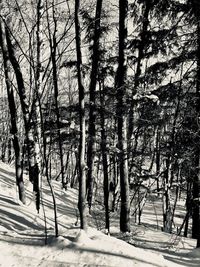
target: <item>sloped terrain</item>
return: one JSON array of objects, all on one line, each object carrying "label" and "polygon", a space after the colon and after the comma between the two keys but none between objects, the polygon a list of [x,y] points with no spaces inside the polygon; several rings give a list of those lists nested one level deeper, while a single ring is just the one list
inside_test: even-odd
[{"label": "sloped terrain", "polygon": [[[111,232],[112,236],[108,236],[95,229],[95,223],[88,214],[90,226],[87,232],[79,230],[77,221],[78,217],[77,202],[77,190],[73,189],[69,189],[66,191],[61,190],[59,182],[54,182],[53,185],[56,196],[58,212],[59,232],[59,236],[56,240],[54,236],[54,216],[52,200],[49,188],[45,181],[42,182],[42,206],[39,214],[35,211],[34,198],[32,191],[32,186],[26,178],[25,182],[27,197],[27,204],[23,205],[18,201],[13,168],[1,162],[0,167],[0,266],[4,267],[15,266],[76,266],[139,266],[143,267],[150,266],[166,267],[185,266],[200,266],[200,250],[193,250],[196,241],[189,239],[177,238],[176,236],[163,233],[154,227],[155,214],[153,214],[151,209],[147,206],[145,210],[145,220],[147,223],[142,226],[133,226],[132,233],[126,236],[119,234],[117,216],[112,216],[112,225]],[[45,227],[44,218],[46,218],[47,233],[45,234]],[[45,235],[47,234],[47,245],[45,245]]]}]

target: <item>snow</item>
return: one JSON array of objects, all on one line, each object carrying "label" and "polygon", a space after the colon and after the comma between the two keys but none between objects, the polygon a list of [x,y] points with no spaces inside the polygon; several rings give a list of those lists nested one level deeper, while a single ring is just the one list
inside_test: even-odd
[{"label": "snow", "polygon": [[133,96],[133,100],[137,100],[137,101],[141,100],[148,99],[155,103],[159,104],[159,100],[158,96],[155,95],[149,92],[142,94],[137,93]]},{"label": "snow", "polygon": [[[144,215],[144,225],[138,225],[132,224],[132,232],[129,234],[123,234],[119,232],[117,216],[112,216],[111,236],[106,235],[102,232],[95,229],[95,224],[92,220],[90,215],[87,216],[90,224],[86,231],[80,230],[77,221],[78,216],[77,203],[77,189],[69,189],[63,192],[58,181],[53,184],[58,206],[59,235],[58,239],[54,237],[54,217],[52,199],[47,183],[43,180],[42,197],[43,207],[38,215],[35,209],[33,193],[31,184],[26,177],[25,183],[27,195],[27,204],[23,205],[18,200],[13,167],[0,162],[0,266],[4,267],[47,266],[92,266],[149,267],[161,267],[200,266],[200,249],[194,249],[195,245],[195,240],[190,239],[164,233],[154,227],[155,217],[152,210],[145,210]],[[44,220],[44,210],[47,221],[47,245],[45,245]]]}]

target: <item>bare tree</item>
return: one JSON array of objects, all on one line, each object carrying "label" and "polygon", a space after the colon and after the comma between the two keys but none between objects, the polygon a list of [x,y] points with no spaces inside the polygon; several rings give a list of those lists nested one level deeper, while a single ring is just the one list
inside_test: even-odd
[{"label": "bare tree", "polygon": [[58,28],[57,30],[57,22],[55,6],[55,1],[53,0],[52,3],[52,12],[53,18],[54,28],[52,36],[51,37],[50,24],[48,13],[48,6],[47,9],[47,19],[49,34],[50,51],[51,55],[52,67],[53,83],[54,93],[55,109],[56,113],[56,120],[58,136],[58,140],[60,156],[60,160],[61,174],[62,184],[63,188],[66,188],[67,183],[64,170],[63,150],[62,143],[61,134],[60,127],[61,129],[60,118],[60,114],[58,100],[59,89],[58,86],[58,77],[56,59],[57,61],[57,43],[58,45],[56,33],[57,33]]},{"label": "bare tree", "polygon": [[39,152],[38,146],[35,145],[35,139],[34,134],[33,123],[31,123],[32,120],[29,113],[29,103],[26,92],[25,87],[23,76],[20,65],[17,59],[15,52],[15,48],[12,42],[11,32],[11,28],[9,26],[9,21],[6,21],[5,25],[6,25],[5,31],[6,33],[7,49],[8,47],[9,57],[10,61],[14,70],[18,88],[18,92],[20,100],[24,123],[27,143],[27,147],[29,164],[29,173],[30,181],[33,182],[33,189],[36,195],[36,207],[39,212],[40,193],[39,190],[39,172],[38,159],[36,158]]},{"label": "bare tree", "polygon": [[117,131],[118,135],[119,160],[120,183],[121,193],[121,200],[120,223],[120,230],[123,232],[130,232],[130,212],[129,189],[129,177],[128,170],[127,147],[127,125],[126,102],[126,89],[127,61],[125,51],[126,51],[127,33],[127,22],[128,0],[119,0],[119,43],[118,62],[118,66],[116,78],[117,98],[117,121],[118,127]]},{"label": "bare tree", "polygon": [[20,143],[18,135],[17,120],[17,113],[12,83],[11,82],[12,77],[11,72],[11,68],[9,59],[9,55],[7,47],[6,38],[5,25],[1,17],[0,19],[0,43],[3,55],[4,69],[5,78],[7,91],[8,101],[10,113],[11,123],[11,129],[10,131],[12,135],[12,138],[15,156],[15,161],[16,179],[16,183],[18,187],[19,198],[25,205],[26,199],[25,190],[24,186],[23,177],[23,170],[22,172],[23,164],[21,152]]},{"label": "bare tree", "polygon": [[81,42],[80,30],[79,15],[79,10],[80,2],[81,1],[77,0],[75,2],[75,24],[76,40],[76,44],[77,66],[78,81],[79,97],[79,101],[80,131],[79,152],[79,197],[78,206],[80,214],[81,229],[85,229],[87,225],[86,216],[86,187],[85,156],[85,141],[86,137],[85,132],[86,131],[85,126],[85,93],[83,84],[82,71],[82,63]]},{"label": "bare tree", "polygon": [[197,247],[200,247],[200,200],[199,202],[200,194],[200,140],[199,136],[200,130],[199,126],[200,108],[200,23],[199,19],[200,15],[200,5],[199,1],[195,0],[191,0],[192,8],[196,19],[195,24],[196,22],[196,36],[197,40],[196,57],[197,62],[196,77],[196,101],[195,105],[196,111],[196,119],[195,117],[196,125],[196,134],[195,161],[195,171],[193,179],[193,208],[192,217],[193,221],[192,226],[192,236],[197,239]]},{"label": "bare tree", "polygon": [[88,131],[89,139],[88,143],[87,160],[88,171],[87,176],[87,197],[89,208],[90,210],[92,203],[93,188],[94,178],[94,174],[93,169],[94,171],[95,149],[95,135],[96,137],[95,128],[95,122],[96,118],[95,109],[95,103],[97,78],[98,67],[99,59],[99,42],[101,29],[100,26],[101,17],[102,5],[102,0],[97,0],[96,7],[95,23],[94,30],[93,48],[92,53],[92,66],[90,78],[89,97],[89,127]]}]

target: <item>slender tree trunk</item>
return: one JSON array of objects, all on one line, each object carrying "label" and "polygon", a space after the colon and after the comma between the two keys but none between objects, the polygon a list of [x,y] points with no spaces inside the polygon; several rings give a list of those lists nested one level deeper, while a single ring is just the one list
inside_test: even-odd
[{"label": "slender tree trunk", "polygon": [[163,201],[163,230],[166,232],[171,233],[172,229],[172,213],[170,201],[170,190],[169,185],[170,181],[169,176],[170,165],[170,161],[169,156],[166,160],[165,169],[166,167],[164,174],[164,184]]},{"label": "slender tree trunk", "polygon": [[38,161],[37,157],[39,150],[38,146],[35,145],[35,140],[33,128],[29,114],[29,105],[25,89],[24,81],[21,69],[16,57],[15,53],[15,49],[12,43],[11,38],[10,31],[6,26],[6,37],[8,50],[9,54],[9,58],[13,67],[17,81],[18,89],[23,116],[25,131],[27,142],[27,146],[29,162],[29,176],[30,180],[33,184],[33,189],[36,195],[36,207],[39,212],[39,186],[35,186],[38,184],[39,178],[39,174]]},{"label": "slender tree trunk", "polygon": [[[105,107],[105,95],[101,90],[100,94],[101,112],[100,117],[101,115],[101,145],[102,157],[103,165],[104,183],[104,197],[105,215],[105,227],[109,234],[110,228],[109,209],[109,185],[108,166],[107,150],[106,146],[107,140],[106,140],[105,121],[104,113]],[[100,87],[101,89],[101,85],[100,83]],[[104,88],[103,89],[104,91]]]},{"label": "slender tree trunk", "polygon": [[116,79],[117,95],[117,121],[118,127],[117,131],[118,135],[119,160],[120,181],[121,197],[120,223],[120,230],[123,232],[130,232],[130,212],[129,189],[129,177],[128,170],[127,147],[127,125],[126,102],[126,90],[127,60],[125,54],[127,38],[127,23],[128,1],[126,0],[119,0],[119,50],[118,67]]},{"label": "slender tree trunk", "polygon": [[54,215],[54,223],[55,231],[55,235],[57,238],[59,233],[58,222],[57,209],[56,198],[53,186],[52,185],[51,168],[51,159],[52,139],[52,132],[50,129],[50,137],[49,148],[47,152],[46,139],[45,141],[46,137],[44,131],[42,131],[43,147],[44,158],[45,174],[51,193],[53,203]]},{"label": "slender tree trunk", "polygon": [[80,127],[80,132],[79,153],[79,195],[78,206],[80,214],[80,220],[81,226],[80,224],[81,229],[86,229],[87,225],[86,216],[86,182],[85,161],[85,138],[86,140],[85,131],[86,131],[85,126],[85,93],[82,78],[82,64],[81,43],[80,31],[79,16],[79,8],[80,4],[79,0],[75,0],[75,21],[76,43],[77,65],[78,78],[79,100],[79,105]]},{"label": "slender tree trunk", "polygon": [[[47,21],[48,25],[49,34],[49,38],[51,54],[52,67],[53,77],[54,97],[55,102],[56,120],[58,136],[58,141],[60,156],[61,177],[62,181],[62,187],[66,189],[67,182],[66,179],[64,169],[63,151],[62,144],[61,135],[60,128],[61,130],[60,119],[60,114],[58,102],[58,91],[59,93],[58,86],[58,77],[56,61],[57,51],[57,42],[56,38],[57,28],[57,20],[55,16],[55,1],[53,0],[52,3],[52,9],[54,25],[54,30],[52,38],[51,35],[49,21]],[[47,19],[49,18],[48,14],[48,10],[47,13]]]},{"label": "slender tree trunk", "polygon": [[184,237],[187,237],[188,233],[189,221],[192,209],[191,197],[192,191],[191,186],[191,182],[188,181],[187,184],[187,190],[186,205],[186,209],[185,224],[184,233]]},{"label": "slender tree trunk", "polygon": [[156,133],[156,174],[157,178],[156,182],[157,186],[157,193],[159,197],[160,186],[159,188],[159,182],[160,166],[160,135],[161,131],[159,126],[157,126]]},{"label": "slender tree trunk", "polygon": [[7,158],[7,162],[10,164],[12,160],[12,143],[11,138],[8,138],[8,147],[7,145],[8,148],[7,153],[8,151],[7,156],[8,154]]},{"label": "slender tree trunk", "polygon": [[16,179],[16,183],[18,187],[19,198],[24,205],[26,201],[25,189],[24,186],[23,177],[22,164],[23,166],[21,154],[20,144],[18,136],[17,121],[17,113],[13,90],[11,82],[11,72],[9,60],[9,56],[7,48],[6,39],[5,27],[4,23],[0,17],[0,42],[3,55],[4,66],[4,70],[6,83],[8,99],[10,113],[11,121],[11,131],[14,151],[15,153],[15,161]]},{"label": "slender tree trunk", "polygon": [[196,135],[195,160],[194,158],[195,170],[193,180],[193,202],[192,223],[192,237],[197,239],[197,247],[200,247],[200,140],[199,135],[200,131],[199,127],[200,107],[200,23],[199,19],[200,15],[200,4],[198,0],[191,0],[192,5],[193,7],[193,11],[196,18],[196,22],[197,28],[196,32],[197,40],[196,58],[197,62],[196,83],[196,114],[195,118],[196,126],[195,124]]},{"label": "slender tree trunk", "polygon": [[101,29],[100,31],[100,25],[102,6],[102,0],[97,0],[96,9],[95,23],[94,36],[93,46],[92,63],[92,68],[90,77],[89,98],[90,107],[89,112],[89,127],[88,131],[89,139],[88,143],[87,160],[88,171],[87,176],[87,199],[90,210],[92,203],[93,188],[94,178],[94,171],[95,149],[95,122],[96,118],[95,109],[95,97],[97,78],[98,67],[99,57],[99,42]]},{"label": "slender tree trunk", "polygon": [[6,163],[5,162],[5,157],[6,147],[6,143],[4,139],[2,140],[1,151],[1,158],[2,162]]},{"label": "slender tree trunk", "polygon": [[36,62],[36,77],[34,93],[33,100],[33,120],[34,126],[35,156],[35,172],[36,174],[33,181],[33,189],[35,193],[36,197],[36,207],[39,212],[40,206],[40,189],[41,171],[42,163],[41,165],[42,139],[42,116],[41,105],[40,100],[41,102],[42,88],[42,54],[41,50],[43,42],[42,25],[43,21],[42,20],[42,15],[44,8],[44,4],[43,0],[38,0],[37,3],[37,14],[36,37],[37,52],[36,57],[37,55]]},{"label": "slender tree trunk", "polygon": [[172,211],[172,214],[171,219],[173,225],[174,222],[175,212],[176,210],[178,199],[180,188],[180,182],[181,170],[181,166],[178,166],[178,170],[176,184],[175,196],[174,203]]}]

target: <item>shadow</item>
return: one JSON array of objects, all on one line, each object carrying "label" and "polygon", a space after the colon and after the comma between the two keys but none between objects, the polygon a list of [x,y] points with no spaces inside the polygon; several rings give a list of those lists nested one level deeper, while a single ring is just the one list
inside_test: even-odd
[{"label": "shadow", "polygon": [[0,201],[8,203],[14,206],[21,206],[19,204],[14,201],[9,197],[6,197],[0,196]]},{"label": "shadow", "polygon": [[[142,240],[140,239],[134,238],[133,242],[128,242],[129,244],[134,246],[138,248],[147,249],[152,251],[159,252],[162,254],[165,253],[163,254],[173,255],[179,257],[187,256],[188,250],[187,248],[181,248],[182,253],[181,251],[180,253],[172,250],[171,251],[172,243],[168,241],[164,242],[146,240]],[[184,252],[185,250],[185,254]]]},{"label": "shadow", "polygon": [[189,258],[182,258],[184,257],[179,258],[175,257],[177,258],[170,256],[164,256],[165,259],[171,262],[173,262],[182,266],[191,267],[199,267],[200,265],[200,261],[199,259],[191,258],[193,259]]},{"label": "shadow", "polygon": [[[14,230],[12,229],[20,230],[24,230],[28,227],[35,230],[41,230],[41,227],[38,226],[32,223],[26,219],[22,216],[19,216],[13,213],[11,213],[2,209],[0,209],[0,214],[6,216],[6,217],[1,216],[1,225],[2,225],[9,230]],[[9,226],[8,222],[9,220],[10,224]]]},{"label": "shadow", "polygon": [[22,237],[18,236],[14,238],[15,237],[11,236],[8,235],[6,236],[12,239],[4,239],[0,238],[1,243],[2,242],[4,242],[14,245],[12,244],[27,246],[34,246],[43,247],[45,243],[45,236],[43,235],[42,237],[38,238],[38,236],[29,238],[28,239],[27,235],[24,237]]},{"label": "shadow", "polygon": [[0,168],[0,173],[2,173],[8,176],[13,177],[15,174],[14,170],[13,172],[9,171],[7,171],[4,169]]},{"label": "shadow", "polygon": [[[91,253],[97,255],[105,255],[122,258],[123,259],[128,259],[134,261],[135,263],[139,262],[141,264],[149,264],[154,266],[155,267],[163,267],[162,265],[154,263],[152,265],[152,263],[151,259],[148,260],[130,256],[128,255],[120,254],[112,252],[95,249],[84,247],[80,247],[75,243],[73,242],[74,238],[70,236],[66,238],[70,241],[71,241],[69,245],[63,246],[63,244],[55,243],[56,248],[59,249],[67,249],[75,251],[73,252],[84,253],[84,252]],[[29,238],[25,237],[21,237],[17,236],[16,238],[12,238],[12,240],[4,240],[0,238],[0,241],[7,242],[13,244],[21,245],[26,246],[32,246],[43,247],[44,245],[44,236],[38,236],[37,234],[37,236]],[[95,265],[93,264],[89,265],[85,264],[84,266],[93,266],[91,267],[98,266],[104,266],[100,264]],[[50,236],[49,235],[48,240],[49,241],[54,240],[54,237]],[[54,244],[50,242],[51,243],[48,242],[50,246],[54,246]],[[67,266],[67,261],[66,263],[64,262],[65,265],[62,266]],[[77,263],[76,267],[77,266],[81,266]],[[106,266],[110,266],[108,265],[106,264]],[[81,265],[82,267],[82,262]]]},{"label": "shadow", "polygon": [[[163,242],[146,240],[142,240],[135,238],[134,237],[134,241],[136,241],[136,243],[132,242],[134,243],[129,242],[129,244],[134,246],[138,248],[147,249],[150,251],[154,252],[161,253],[166,260],[170,262],[172,262],[178,264],[182,266],[191,267],[199,267],[200,265],[200,260],[198,259],[193,258],[191,259],[188,255],[188,249],[186,248],[182,248],[181,251],[183,252],[177,252],[170,249],[171,247],[171,243],[169,242]],[[137,243],[137,241],[140,242],[142,243]]]},{"label": "shadow", "polygon": [[[39,234],[44,230],[44,226],[39,224],[35,223],[33,218],[28,211],[18,210],[20,213],[19,215],[15,214],[16,206],[21,206],[10,197],[4,196],[0,196],[2,210],[0,207],[0,224],[6,229],[10,231],[10,235],[7,233],[2,231],[0,241],[27,246],[37,246],[39,247],[44,246],[45,234]],[[139,248],[147,249],[150,251],[160,252],[166,260],[183,266],[194,267],[199,267],[199,260],[195,258],[191,260],[186,253],[178,253],[170,250],[171,242],[169,241],[164,242],[147,240],[139,236],[134,236],[133,243],[129,242],[129,244]],[[76,244],[74,235],[68,235],[66,230],[66,236],[63,237],[71,243],[63,247],[63,244],[56,243],[55,246],[58,248],[74,250],[78,252],[86,252],[104,255],[108,255],[140,262],[140,264],[152,264],[150,259],[142,259],[139,257],[132,257],[128,255],[119,254],[117,253],[84,247],[80,247]],[[71,197],[71,194],[66,192],[62,193],[56,185],[54,190],[58,204],[57,203],[58,216],[64,216],[76,219],[77,206],[75,204],[77,201],[76,191]],[[0,171],[2,177],[1,182],[11,187],[15,186],[14,176],[14,172],[7,171],[1,168]],[[43,188],[43,194],[44,198],[42,200],[45,209],[49,209],[52,213],[54,209],[52,200],[49,196],[51,195],[49,188]],[[75,226],[73,227],[61,224],[62,220],[58,220],[59,227],[60,226],[67,229],[78,229],[79,227]],[[147,228],[153,229],[157,228],[157,224],[143,223],[142,225]],[[98,209],[98,215],[100,215],[98,219],[100,222],[104,222],[104,215],[103,217],[104,210],[100,211]],[[147,210],[143,215],[153,215],[155,211]],[[27,190],[26,193],[32,200],[32,192]],[[54,220],[51,218],[47,218],[50,223],[54,224]],[[52,237],[49,231],[48,240],[50,241]],[[161,265],[153,263],[155,267],[161,267]],[[36,230],[37,232],[35,235],[30,229]],[[10,212],[4,208],[10,208]],[[182,213],[181,206],[179,208]],[[65,262],[63,266],[67,266]],[[89,264],[84,266],[90,266]],[[96,265],[90,265],[93,267]],[[100,264],[95,266],[101,266]],[[5,236],[5,239],[2,237]],[[48,198],[44,195],[48,196]],[[94,225],[94,223],[90,225]]]},{"label": "shadow", "polygon": [[89,248],[83,247],[79,247],[74,243],[73,243],[69,245],[68,244],[67,248],[75,250],[82,253],[85,252],[97,254],[101,254],[111,256],[127,259],[133,260],[142,264],[142,263],[147,264],[153,265],[155,267],[163,267],[160,264],[152,263],[151,259],[147,260],[135,257],[133,257],[126,255],[115,253],[107,251],[104,251],[96,249]]}]

